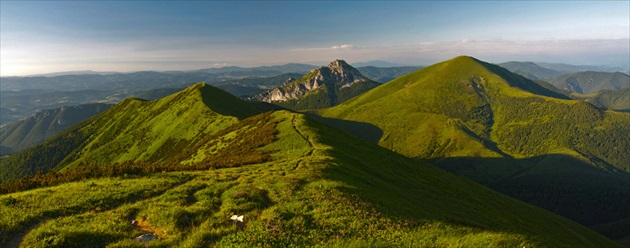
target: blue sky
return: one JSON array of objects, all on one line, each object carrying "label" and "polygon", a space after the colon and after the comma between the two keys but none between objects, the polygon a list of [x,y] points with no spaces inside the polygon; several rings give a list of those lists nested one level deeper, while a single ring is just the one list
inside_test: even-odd
[{"label": "blue sky", "polygon": [[321,65],[338,58],[353,62],[380,60],[406,64],[427,65],[464,54],[495,63],[510,61],[536,61],[587,64],[628,65],[630,61],[630,1],[507,1],[421,1],[417,2],[343,1],[272,2],[266,1],[228,2],[114,1],[24,2],[0,1],[0,74],[4,76],[80,70],[117,71],[157,70],[185,70],[232,65],[251,66],[281,64],[292,62]]}]

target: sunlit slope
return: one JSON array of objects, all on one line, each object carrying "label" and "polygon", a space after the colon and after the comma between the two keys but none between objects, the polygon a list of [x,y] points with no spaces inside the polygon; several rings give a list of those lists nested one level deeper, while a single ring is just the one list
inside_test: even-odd
[{"label": "sunlit slope", "polygon": [[195,146],[206,137],[226,128],[244,118],[259,112],[254,106],[230,94],[211,86],[200,83],[192,86],[182,91],[155,101],[146,101],[138,99],[128,99],[116,105],[107,111],[83,122],[63,132],[42,145],[11,156],[0,161],[2,176],[0,181],[25,175],[31,175],[38,171],[46,171],[53,168],[57,170],[74,167],[80,163],[89,163],[104,164],[127,161],[166,162],[170,155],[178,153]]},{"label": "sunlit slope", "polygon": [[[271,142],[257,149],[273,152],[271,162],[195,172],[156,173],[150,175],[95,179],[0,196],[0,234],[5,242],[13,242],[12,237],[21,230],[28,231],[23,240],[23,246],[76,247],[86,246],[145,247],[144,243],[131,240],[142,233],[156,233],[160,238],[147,244],[151,246],[184,246],[189,247],[226,246],[345,246],[517,247],[616,247],[609,240],[571,221],[497,193],[477,184],[427,164],[404,157],[301,115],[279,110],[270,115],[269,122],[256,122],[261,126],[274,122],[276,131]],[[245,223],[237,225],[228,219],[235,214],[244,216]],[[139,221],[138,225],[129,225],[132,220]]]},{"label": "sunlit slope", "polygon": [[335,107],[319,111],[322,116],[373,124],[384,132],[378,144],[410,157],[427,158],[456,157],[508,157],[523,158],[553,153],[565,153],[588,160],[597,164],[607,164],[630,172],[627,162],[630,158],[630,147],[630,140],[622,137],[630,131],[630,116],[623,113],[604,112],[585,102],[571,100],[497,66],[485,63],[470,57],[461,56],[423,69],[392,81]]}]

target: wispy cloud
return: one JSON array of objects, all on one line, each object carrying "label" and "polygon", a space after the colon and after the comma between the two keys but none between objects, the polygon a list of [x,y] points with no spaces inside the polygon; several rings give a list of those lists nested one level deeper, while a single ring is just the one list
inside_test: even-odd
[{"label": "wispy cloud", "polygon": [[340,45],[335,45],[328,47],[320,47],[300,48],[296,48],[290,50],[292,51],[317,51],[330,50],[349,49],[356,48],[357,46],[350,44],[344,44]]},{"label": "wispy cloud", "polygon": [[228,63],[214,63],[210,66],[213,67],[218,67],[216,68],[221,67],[226,67],[231,65]]},{"label": "wispy cloud", "polygon": [[337,46],[332,46],[331,49],[344,49],[353,48],[356,46],[349,44],[345,44]]}]

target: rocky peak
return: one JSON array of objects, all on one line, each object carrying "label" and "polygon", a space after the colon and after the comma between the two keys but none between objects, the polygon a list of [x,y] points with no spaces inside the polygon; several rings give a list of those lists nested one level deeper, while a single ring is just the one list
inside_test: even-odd
[{"label": "rocky peak", "polygon": [[286,81],[278,88],[264,92],[254,97],[254,99],[268,102],[283,101],[294,99],[298,99],[310,92],[323,87],[327,88],[329,92],[335,92],[341,89],[349,87],[357,83],[368,82],[373,82],[364,76],[355,68],[351,66],[342,59],[337,59],[329,63],[327,67],[321,67],[313,70],[303,77],[299,79],[294,79],[290,78]]},{"label": "rocky peak", "polygon": [[289,77],[286,81],[281,84],[281,85],[285,86],[283,85],[290,85],[291,83],[292,82],[296,80],[295,78],[291,77]]},{"label": "rocky peak", "polygon": [[337,59],[328,64],[328,68],[332,69],[333,70],[348,68],[353,68],[343,60],[339,59]]}]

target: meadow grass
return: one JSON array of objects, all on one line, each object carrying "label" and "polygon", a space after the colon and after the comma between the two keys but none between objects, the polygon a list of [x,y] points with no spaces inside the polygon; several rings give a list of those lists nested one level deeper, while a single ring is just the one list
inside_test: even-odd
[{"label": "meadow grass", "polygon": [[[286,111],[276,111],[272,115],[277,132],[272,142],[257,149],[274,152],[272,161],[229,168],[211,168],[204,171],[156,173],[137,178],[120,177],[88,180],[0,196],[0,213],[6,213],[0,220],[5,243],[9,237],[7,233],[27,232],[22,247],[142,247],[146,245],[154,247],[252,247],[322,246],[329,247],[353,246],[486,247],[524,246],[529,247],[582,247],[615,245],[603,237],[566,219],[499,194],[475,183],[448,173],[428,164],[412,160],[299,114]],[[132,239],[143,233],[156,233],[160,238],[145,244]],[[233,215],[244,215],[244,223],[238,224],[228,219]]]}]

